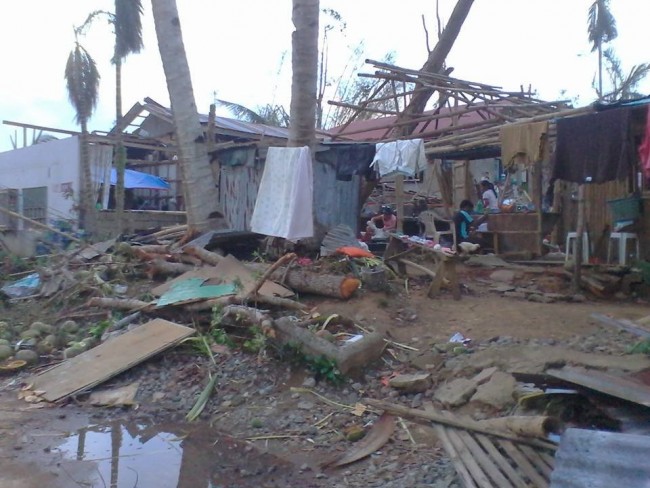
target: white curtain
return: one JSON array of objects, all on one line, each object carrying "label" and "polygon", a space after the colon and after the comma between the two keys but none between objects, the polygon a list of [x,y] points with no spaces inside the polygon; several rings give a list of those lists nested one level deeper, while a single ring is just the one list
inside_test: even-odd
[{"label": "white curtain", "polygon": [[113,157],[113,145],[106,145],[94,144],[89,147],[89,154],[93,186],[92,187],[94,203],[99,199],[99,192],[102,188],[102,208],[107,208],[110,188],[110,175]]}]

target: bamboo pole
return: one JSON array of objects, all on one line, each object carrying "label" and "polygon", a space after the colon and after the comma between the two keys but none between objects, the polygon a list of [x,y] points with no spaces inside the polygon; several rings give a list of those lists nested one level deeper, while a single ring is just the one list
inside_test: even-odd
[{"label": "bamboo pole", "polygon": [[0,207],[0,212],[4,213],[15,218],[17,218],[27,222],[32,225],[39,228],[53,232],[59,235],[63,236],[72,241],[79,243],[83,243],[83,241],[72,235],[68,234],[50,226],[34,220],[17,213],[4,208]]}]

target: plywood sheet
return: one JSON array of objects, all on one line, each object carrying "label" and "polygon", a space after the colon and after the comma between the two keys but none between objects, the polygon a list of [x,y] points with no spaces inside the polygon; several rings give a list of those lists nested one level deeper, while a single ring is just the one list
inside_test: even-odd
[{"label": "plywood sheet", "polygon": [[153,320],[64,362],[42,373],[28,378],[27,383],[33,385],[31,389],[45,391],[42,397],[49,401],[56,401],[83,390],[97,385],[134,366],[176,344],[194,333],[193,329],[158,318]]}]

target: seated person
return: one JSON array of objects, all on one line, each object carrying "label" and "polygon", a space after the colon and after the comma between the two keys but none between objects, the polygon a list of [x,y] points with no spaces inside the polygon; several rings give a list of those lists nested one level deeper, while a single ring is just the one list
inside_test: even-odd
[{"label": "seated person", "polygon": [[[482,194],[482,199],[483,207],[487,213],[498,213],[500,210],[498,204],[498,197],[494,185],[488,180],[483,180],[480,182],[480,186]],[[488,231],[487,222],[484,222],[479,225],[478,230],[483,232]]]},{"label": "seated person", "polygon": [[474,209],[474,204],[468,200],[463,200],[460,205],[459,212],[456,213],[453,219],[456,230],[457,250],[460,250],[459,245],[464,242],[481,245],[483,240],[481,235],[476,235],[475,228],[488,218],[486,214],[476,219],[471,215]]},{"label": "seated person", "polygon": [[[371,218],[366,229],[366,236],[369,236],[374,239],[384,239],[388,238],[388,233],[396,231],[397,225],[397,219],[390,206],[382,206],[380,214]],[[382,232],[378,232],[379,229]]]}]

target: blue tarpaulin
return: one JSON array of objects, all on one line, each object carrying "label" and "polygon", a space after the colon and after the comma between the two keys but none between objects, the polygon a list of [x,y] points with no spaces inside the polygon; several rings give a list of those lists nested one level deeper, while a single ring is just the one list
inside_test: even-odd
[{"label": "blue tarpaulin", "polygon": [[[166,190],[170,189],[170,184],[162,178],[157,176],[132,170],[126,169],[125,172],[125,189],[132,189],[136,188],[145,189],[155,189]],[[117,181],[117,174],[115,168],[111,169],[110,184],[115,185]]]}]

